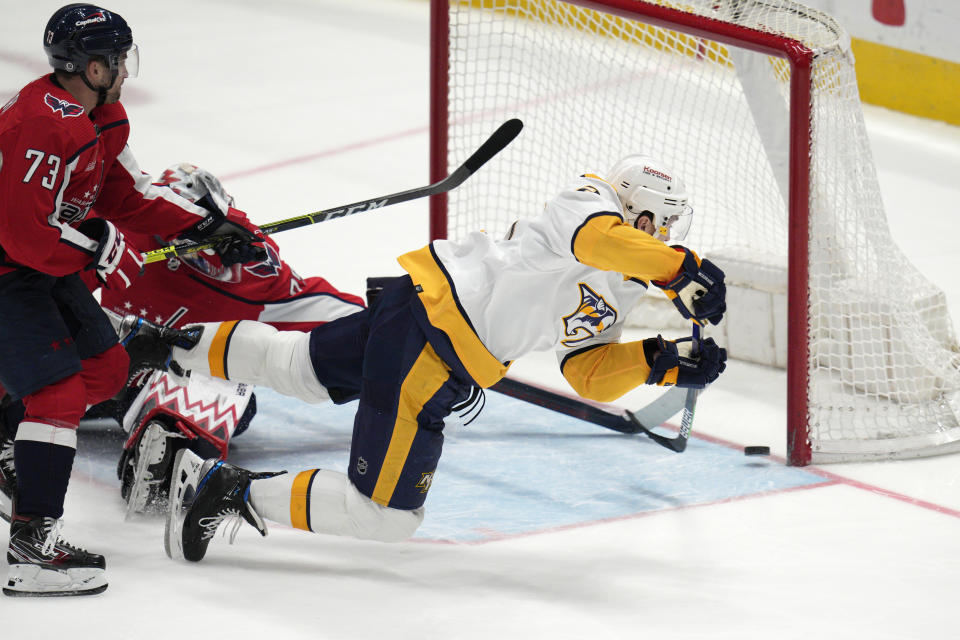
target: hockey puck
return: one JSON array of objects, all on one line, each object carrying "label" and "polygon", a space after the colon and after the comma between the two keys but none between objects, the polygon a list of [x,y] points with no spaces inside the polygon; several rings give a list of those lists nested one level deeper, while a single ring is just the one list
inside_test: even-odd
[{"label": "hockey puck", "polygon": [[751,456],[761,456],[770,454],[770,446],[746,446],[744,449],[744,455]]}]

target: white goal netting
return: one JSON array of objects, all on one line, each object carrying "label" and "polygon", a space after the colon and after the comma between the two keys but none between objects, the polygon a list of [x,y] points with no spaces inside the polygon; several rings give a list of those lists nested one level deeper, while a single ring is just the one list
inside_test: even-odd
[{"label": "white goal netting", "polygon": [[[643,17],[627,18],[557,0],[479,0],[449,4],[448,165],[457,167],[504,119],[520,116],[526,129],[509,148],[448,197],[448,234],[451,239],[478,228],[502,235],[515,218],[534,215],[567,180],[586,171],[603,175],[621,155],[641,152],[659,157],[684,177],[697,215],[686,243],[726,268],[731,286],[742,286],[746,300],[756,292],[770,297],[762,308],[785,318],[789,248],[807,254],[806,345],[785,343],[786,329],[771,328],[784,354],[769,363],[802,358],[809,383],[804,394],[806,419],[792,422],[816,462],[881,457],[907,457],[959,449],[960,357],[943,296],[904,258],[890,236],[864,126],[848,36],[829,16],[786,0],[610,1],[620,9],[633,7],[649,16],[660,6],[703,18],[697,27],[729,44],[656,26]],[[791,67],[787,60],[731,45],[738,33],[727,24],[796,42],[812,51],[812,135],[800,142],[809,158],[809,232],[802,243],[788,242],[790,192],[800,183],[790,161],[790,117],[799,107],[791,104]]]}]

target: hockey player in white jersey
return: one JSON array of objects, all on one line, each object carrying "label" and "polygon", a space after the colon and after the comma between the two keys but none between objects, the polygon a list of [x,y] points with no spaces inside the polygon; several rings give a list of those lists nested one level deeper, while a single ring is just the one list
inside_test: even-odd
[{"label": "hockey player in white jersey", "polygon": [[667,292],[683,316],[699,324],[719,322],[725,310],[724,272],[689,249],[669,246],[663,241],[683,239],[692,217],[685,190],[672,171],[649,157],[631,156],[619,161],[606,179],[590,174],[581,176],[549,202],[539,216],[516,223],[507,239],[498,241],[477,232],[458,242],[440,240],[397,259],[408,275],[386,280],[383,291],[368,309],[313,330],[308,337],[248,321],[206,324],[192,349],[173,348],[173,357],[181,366],[233,380],[266,385],[309,402],[326,397],[333,388],[340,398],[359,397],[347,475],[315,468],[295,474],[256,474],[213,459],[205,461],[187,451],[178,454],[165,539],[170,556],[199,562],[220,522],[238,513],[265,536],[267,519],[314,532],[396,542],[412,536],[424,517],[423,505],[441,454],[443,420],[472,386],[488,387],[502,378],[513,360],[533,350],[555,349],[563,375],[582,397],[609,402],[643,383],[703,388],[725,369],[726,352],[709,338],[700,342],[696,357],[691,356],[691,339],[672,341],[659,336],[636,342],[619,342],[624,316],[652,283]]}]

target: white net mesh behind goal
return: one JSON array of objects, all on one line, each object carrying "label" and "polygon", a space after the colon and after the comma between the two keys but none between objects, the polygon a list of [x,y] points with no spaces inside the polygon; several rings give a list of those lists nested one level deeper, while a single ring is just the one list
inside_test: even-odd
[{"label": "white net mesh behind goal", "polygon": [[[786,61],[556,0],[479,0],[449,4],[448,165],[457,166],[505,119],[519,116],[526,125],[519,139],[448,198],[448,237],[455,238],[479,228],[501,236],[516,218],[537,214],[545,201],[574,176],[590,171],[604,176],[616,159],[633,152],[657,156],[683,177],[697,215],[686,243],[727,269],[731,284],[783,294],[788,252],[788,126],[791,69]],[[635,4],[668,7],[712,19],[710,24],[733,23],[798,41],[814,51],[810,188],[809,277],[807,429],[814,461],[921,455],[953,449],[958,440],[958,352],[943,296],[912,267],[891,240],[864,129],[847,35],[830,17],[785,0],[662,0]],[[789,344],[786,357],[804,357]]]}]

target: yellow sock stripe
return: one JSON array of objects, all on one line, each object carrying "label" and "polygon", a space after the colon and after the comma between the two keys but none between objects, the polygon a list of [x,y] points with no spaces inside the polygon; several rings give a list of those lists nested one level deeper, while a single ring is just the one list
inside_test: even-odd
[{"label": "yellow sock stripe", "polygon": [[211,375],[218,378],[227,379],[226,355],[228,342],[231,334],[239,321],[228,321],[220,324],[213,339],[208,352],[208,361]]},{"label": "yellow sock stripe", "polygon": [[395,490],[418,429],[417,417],[424,405],[440,388],[449,376],[449,370],[428,343],[407,375],[401,387],[397,418],[388,448],[372,497],[373,501],[384,506],[388,506]]},{"label": "yellow sock stripe", "polygon": [[312,531],[310,520],[310,493],[313,481],[318,469],[313,469],[300,472],[295,478],[291,489],[290,510],[291,523],[293,527],[308,531]]}]

